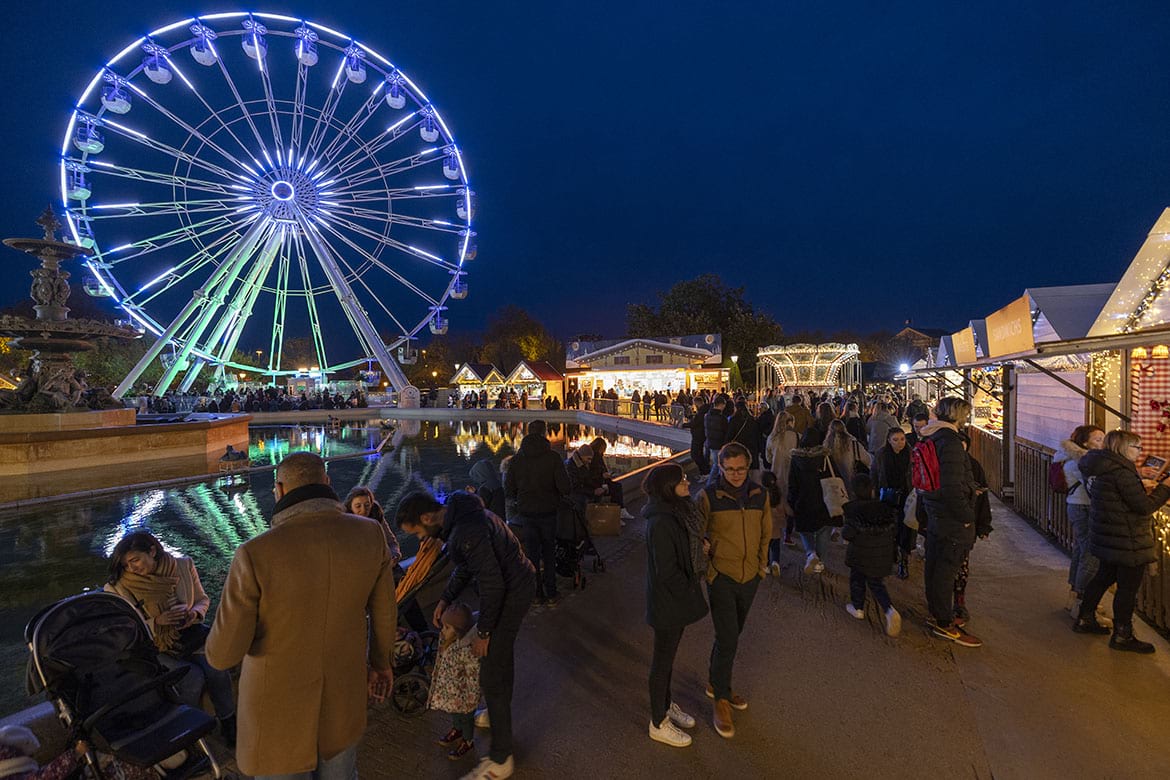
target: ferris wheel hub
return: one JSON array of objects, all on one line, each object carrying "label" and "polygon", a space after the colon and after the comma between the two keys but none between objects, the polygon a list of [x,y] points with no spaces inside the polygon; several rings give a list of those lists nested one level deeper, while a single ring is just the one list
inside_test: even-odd
[{"label": "ferris wheel hub", "polygon": [[280,179],[273,184],[270,190],[271,194],[276,200],[283,201],[292,201],[295,195],[295,188],[290,182]]}]

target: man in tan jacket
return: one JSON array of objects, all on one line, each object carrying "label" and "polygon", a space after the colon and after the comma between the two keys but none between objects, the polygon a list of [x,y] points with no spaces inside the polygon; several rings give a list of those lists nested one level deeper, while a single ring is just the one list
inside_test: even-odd
[{"label": "man in tan jacket", "polygon": [[259,778],[309,774],[321,780],[356,779],[356,750],[366,725],[367,698],[384,699],[392,682],[391,662],[396,630],[396,610],[392,563],[378,522],[346,513],[330,486],[322,459],[313,453],[294,453],[278,465],[275,490],[277,501],[270,529],[240,546],[235,553],[205,650],[209,663],[225,670],[243,662],[239,688],[237,761],[242,772]]}]

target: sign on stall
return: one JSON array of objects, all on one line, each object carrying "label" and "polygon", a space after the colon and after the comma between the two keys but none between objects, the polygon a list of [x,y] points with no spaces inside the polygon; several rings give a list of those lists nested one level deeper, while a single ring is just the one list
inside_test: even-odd
[{"label": "sign on stall", "polygon": [[954,359],[955,365],[962,365],[970,363],[974,363],[977,359],[973,330],[970,326],[957,332],[952,335],[952,342],[954,353]]},{"label": "sign on stall", "polygon": [[1032,351],[1034,347],[1030,300],[1025,294],[1015,301],[990,315],[986,319],[988,335],[988,357],[996,357]]}]

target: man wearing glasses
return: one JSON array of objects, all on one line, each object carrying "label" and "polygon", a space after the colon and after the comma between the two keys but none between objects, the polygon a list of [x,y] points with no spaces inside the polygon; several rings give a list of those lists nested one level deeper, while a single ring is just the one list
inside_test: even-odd
[{"label": "man wearing glasses", "polygon": [[752,456],[742,444],[732,441],[718,451],[717,466],[707,486],[698,494],[697,501],[705,522],[705,534],[710,544],[711,563],[707,572],[709,602],[715,637],[710,660],[707,696],[715,700],[713,721],[716,732],[727,739],[735,736],[731,710],[747,710],[747,700],[732,691],[731,680],[738,641],[767,562],[767,551],[772,531],[771,509],[766,489],[747,478]]}]

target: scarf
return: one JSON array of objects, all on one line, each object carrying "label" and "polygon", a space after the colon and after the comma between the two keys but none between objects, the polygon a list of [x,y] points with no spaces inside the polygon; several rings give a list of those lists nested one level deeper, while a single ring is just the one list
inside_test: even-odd
[{"label": "scarf", "polygon": [[[181,603],[177,594],[177,586],[179,579],[177,572],[177,563],[174,557],[160,550],[155,572],[147,575],[139,575],[127,570],[123,573],[118,583],[131,593],[147,616],[153,619]],[[178,648],[179,628],[176,624],[164,625],[155,623],[153,632],[155,645],[160,652],[169,652]]]},{"label": "scarf", "polygon": [[709,561],[702,545],[704,526],[704,518],[696,505],[690,501],[684,501],[679,515],[688,533],[691,558],[696,576],[701,577],[705,576],[709,565]]}]

